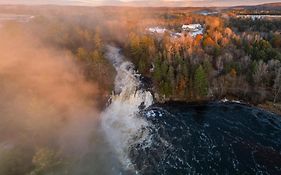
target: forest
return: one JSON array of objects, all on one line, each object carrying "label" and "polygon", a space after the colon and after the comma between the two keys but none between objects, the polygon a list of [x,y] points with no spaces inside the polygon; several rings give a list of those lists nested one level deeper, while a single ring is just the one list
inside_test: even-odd
[{"label": "forest", "polygon": [[[160,101],[177,100],[191,101],[228,98],[238,99],[254,104],[264,103],[268,101],[275,103],[280,102],[281,90],[280,70],[281,52],[281,36],[280,31],[281,19],[262,19],[240,18],[236,15],[245,14],[252,14],[258,10],[225,9],[212,15],[200,15],[199,10],[213,10],[215,9],[185,8],[139,8],[122,7],[118,8],[108,7],[94,8],[94,11],[89,7],[68,7],[61,11],[51,8],[44,8],[32,9],[32,14],[37,12],[37,17],[29,24],[28,31],[32,30],[33,35],[37,35],[46,43],[69,51],[75,55],[77,61],[82,68],[88,80],[98,82],[107,95],[112,91],[114,70],[104,57],[105,46],[109,44],[119,46],[130,61],[136,65],[136,69],[144,76],[150,79],[153,83],[151,90],[155,93],[155,97]],[[193,37],[185,33],[179,37],[173,37],[167,32],[160,35],[151,33],[145,30],[149,27],[157,26],[178,32],[183,24],[192,24],[197,23],[203,25],[204,33]],[[21,9],[22,13],[31,12],[30,6]],[[272,14],[278,14],[279,10],[273,9]],[[54,15],[50,16],[50,10]]]},{"label": "forest", "polygon": [[[274,20],[260,19],[256,20],[246,19],[239,19],[230,14],[227,18],[218,16],[198,16],[193,14],[173,20],[173,25],[177,26],[184,23],[200,23],[204,25],[204,34],[193,37],[186,35],[179,38],[171,38],[167,33],[161,37],[153,35],[139,34],[135,32],[131,32],[125,46],[124,51],[132,61],[136,64],[139,71],[153,80],[153,89],[157,93],[160,100],[184,100],[191,101],[211,99],[219,99],[226,97],[243,100],[250,103],[257,104],[269,101],[276,103],[280,100],[280,65],[281,57],[280,48],[281,44],[280,25],[280,20]],[[167,26],[171,25],[170,21],[163,24]]]},{"label": "forest", "polygon": [[[107,44],[119,47],[128,60],[134,63],[138,72],[152,83],[150,89],[158,103],[172,100],[189,102],[194,101],[219,100],[225,98],[239,100],[255,105],[264,104],[272,104],[269,108],[280,113],[281,87],[281,19],[241,19],[236,16],[236,12],[232,10],[224,10],[217,14],[211,15],[201,15],[195,12],[203,9],[197,8],[151,8],[115,7],[59,7],[54,6],[38,7],[1,6],[1,11],[7,13],[27,14],[34,15],[34,19],[27,23],[20,23],[12,21],[1,24],[1,35],[14,37],[22,35],[37,41],[29,45],[40,45],[63,52],[62,57],[68,56],[66,60],[78,65],[77,72],[81,73],[86,85],[75,90],[75,98],[72,98],[72,93],[64,96],[69,98],[67,102],[58,102],[62,107],[46,106],[36,106],[36,108],[44,108],[54,112],[54,116],[58,112],[72,109],[74,101],[81,100],[81,108],[94,106],[99,110],[103,109],[113,89],[114,79],[116,73],[113,67],[105,57]],[[60,121],[69,120],[63,117],[55,118],[60,124],[54,126],[52,119],[44,132],[34,137],[39,139],[29,140],[25,138],[29,132],[35,132],[38,128],[33,128],[28,125],[16,131],[7,130],[8,126],[0,127],[0,138],[10,137],[11,133],[22,136],[19,140],[24,140],[20,146],[13,147],[11,151],[2,151],[0,159],[0,175],[39,175],[43,174],[60,175],[81,172],[87,175],[87,169],[74,170],[77,163],[83,163],[80,157],[70,157],[58,151],[57,138],[49,136],[48,130],[56,131],[56,128],[64,128]],[[203,26],[204,32],[193,37],[186,33],[178,37],[172,37],[169,32],[157,34],[146,31],[148,27],[158,26],[174,32],[180,31],[183,24],[192,24],[198,23]],[[5,79],[6,72],[0,72],[0,86],[8,88],[5,83],[11,82],[9,78]],[[88,84],[93,85],[98,93],[93,94],[87,90]],[[75,86],[79,81],[75,78],[71,79],[71,85]],[[17,47],[23,47],[26,43],[24,38]],[[98,104],[92,104],[90,97],[98,100]],[[26,61],[34,55],[41,55],[33,51]],[[76,94],[87,94],[78,98]],[[9,121],[8,117],[0,122]],[[18,63],[24,67],[26,63]],[[63,77],[64,73],[58,73]],[[11,72],[10,77],[15,75]],[[36,101],[37,92],[34,96]],[[47,143],[48,147],[43,146]]]}]

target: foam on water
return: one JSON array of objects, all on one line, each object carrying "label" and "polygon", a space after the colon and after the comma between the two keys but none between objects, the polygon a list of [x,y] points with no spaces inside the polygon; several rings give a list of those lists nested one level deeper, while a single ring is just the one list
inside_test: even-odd
[{"label": "foam on water", "polygon": [[281,140],[281,117],[250,106],[232,102],[228,103],[212,102],[201,104],[189,104],[177,102],[171,102],[163,104],[154,104],[141,113],[149,122],[149,144],[147,149],[142,145],[147,145],[146,140],[142,143],[135,144],[130,150],[130,158],[136,169],[141,174],[226,174],[281,174],[281,154],[280,150]]},{"label": "foam on water", "polygon": [[107,139],[110,143],[120,159],[122,164],[127,168],[131,168],[133,167],[129,158],[128,151],[131,145],[135,144],[137,142],[141,142],[148,137],[148,133],[146,129],[149,124],[144,118],[140,118],[138,114],[140,110],[140,105],[144,108],[148,107],[153,103],[153,99],[152,94],[148,91],[143,90],[139,88],[141,82],[139,78],[140,76],[136,72],[132,63],[127,61],[124,61],[124,57],[120,53],[119,49],[109,46],[108,45],[107,50],[108,51],[106,56],[112,63],[117,71],[117,75],[115,79],[115,92],[111,98],[111,102],[104,112],[102,114],[102,127],[105,133]]}]

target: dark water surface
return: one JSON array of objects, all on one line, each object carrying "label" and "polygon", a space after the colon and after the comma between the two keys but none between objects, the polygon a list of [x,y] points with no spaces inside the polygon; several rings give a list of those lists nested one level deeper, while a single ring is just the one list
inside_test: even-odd
[{"label": "dark water surface", "polygon": [[146,139],[131,146],[130,151],[130,157],[135,165],[140,174],[171,175],[190,174],[269,174],[276,175],[281,174],[281,116],[276,115],[253,107],[235,103],[229,103],[213,102],[202,104],[191,104],[171,102],[164,104],[156,104],[146,110],[142,113],[142,117],[146,118],[150,124],[148,129],[150,134]]}]

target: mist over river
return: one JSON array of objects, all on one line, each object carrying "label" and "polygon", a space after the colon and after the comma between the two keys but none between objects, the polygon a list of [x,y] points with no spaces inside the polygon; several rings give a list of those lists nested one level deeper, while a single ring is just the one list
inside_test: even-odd
[{"label": "mist over river", "polygon": [[111,102],[102,114],[102,127],[108,142],[111,146],[120,162],[125,174],[151,174],[155,175],[194,174],[281,174],[281,117],[275,114],[267,112],[251,106],[230,102],[211,102],[194,104],[181,102],[168,102],[164,104],[153,104],[152,94],[145,89],[140,88],[142,83],[140,76],[134,68],[133,64],[125,60],[118,48],[108,46],[108,52],[107,57],[113,64],[117,72],[115,83],[115,93],[111,98]]}]

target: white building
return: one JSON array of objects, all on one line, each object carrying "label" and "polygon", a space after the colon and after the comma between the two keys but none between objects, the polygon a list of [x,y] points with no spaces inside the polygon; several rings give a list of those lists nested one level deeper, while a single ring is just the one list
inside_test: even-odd
[{"label": "white building", "polygon": [[182,25],[182,30],[192,32],[201,30],[203,27],[202,28],[201,24],[191,24],[187,25]]},{"label": "white building", "polygon": [[187,25],[182,25],[182,30],[188,32],[190,36],[191,35],[193,37],[194,37],[200,34],[204,34],[203,33],[204,30],[202,25],[200,24],[191,24]]},{"label": "white building", "polygon": [[203,33],[204,30],[202,25],[200,24],[191,24],[187,25],[182,25],[182,31],[181,33],[177,32],[174,32],[165,28],[158,27],[158,26],[154,27],[150,27],[145,29],[151,33],[156,34],[164,34],[165,32],[169,33],[172,38],[180,38],[186,34],[188,34],[193,37],[194,37],[200,34],[204,34]]},{"label": "white building", "polygon": [[154,33],[162,34],[166,32],[168,30],[164,28],[163,28],[156,26],[158,27],[151,27],[147,29],[149,32]]}]

